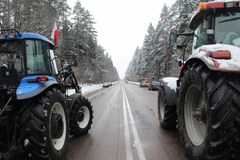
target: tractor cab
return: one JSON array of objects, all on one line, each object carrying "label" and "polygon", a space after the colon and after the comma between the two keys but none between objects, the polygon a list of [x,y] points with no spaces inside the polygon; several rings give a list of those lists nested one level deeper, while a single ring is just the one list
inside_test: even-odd
[{"label": "tractor cab", "polygon": [[[191,64],[198,60],[204,63],[212,70],[230,71],[239,72],[240,68],[236,64],[234,61],[238,60],[240,48],[240,1],[228,0],[215,0],[217,1],[205,2],[200,2],[198,9],[195,11],[189,24],[189,28],[194,32],[182,33],[178,33],[174,28],[170,32],[170,36],[169,38],[171,42],[176,42],[178,36],[189,36],[193,37],[192,51],[190,56],[185,63],[185,54],[186,48],[183,54],[183,62],[179,63],[182,69],[186,63]],[[187,44],[185,44],[181,45],[187,47]]]},{"label": "tractor cab", "polygon": [[11,29],[7,30],[0,30],[0,88],[8,88],[10,85],[14,88],[18,86],[22,77],[29,75],[53,75],[57,73],[56,65],[53,52],[54,44],[49,40],[45,37],[38,34],[32,33],[19,33],[17,30]]},{"label": "tractor cab", "polygon": [[210,2],[202,2],[200,3],[198,8],[195,12],[193,17],[192,18],[189,26],[191,30],[195,30],[194,35],[193,46],[193,50],[198,48],[202,46],[202,45],[213,44],[227,44],[236,46],[240,47],[240,2],[236,1],[214,1]]},{"label": "tractor cab", "polygon": [[194,13],[189,25],[189,28],[195,32],[187,33],[178,33],[173,28],[170,32],[170,41],[175,42],[178,36],[193,36],[193,44],[192,49],[194,50],[204,45],[213,44],[226,44],[235,46],[240,47],[240,1],[225,1],[215,0],[217,1],[205,2],[200,2],[198,9]]}]

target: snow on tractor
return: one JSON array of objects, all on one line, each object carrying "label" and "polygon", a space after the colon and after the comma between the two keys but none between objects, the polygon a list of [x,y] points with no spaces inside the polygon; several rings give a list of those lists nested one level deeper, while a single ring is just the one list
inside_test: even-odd
[{"label": "snow on tractor", "polygon": [[[71,66],[62,67],[58,70],[56,59],[54,52],[55,47],[53,43],[45,37],[38,34],[25,32],[21,33],[13,29],[0,30],[0,160],[43,159],[61,160],[66,158],[66,154],[69,136],[79,136],[87,133],[91,127],[93,115],[92,107],[89,101],[81,95],[81,91]],[[75,90],[71,95],[66,94],[69,89]]]},{"label": "snow on tractor", "polygon": [[190,22],[189,28],[195,32],[188,33],[179,33],[175,30],[170,30],[170,41],[176,42],[177,37],[183,35],[193,37],[192,55],[181,66],[181,71],[178,78],[170,77],[162,78],[160,81],[161,84],[158,97],[158,111],[160,126],[165,129],[172,129],[177,127],[179,132],[180,138],[187,154],[188,158],[194,160],[232,160],[240,159],[240,47],[240,1],[228,0],[218,0],[209,2],[200,2],[199,7],[194,14]]}]

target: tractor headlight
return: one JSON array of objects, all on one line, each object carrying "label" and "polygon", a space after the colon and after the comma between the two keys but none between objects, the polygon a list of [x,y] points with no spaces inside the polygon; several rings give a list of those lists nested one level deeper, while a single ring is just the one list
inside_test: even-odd
[{"label": "tractor headlight", "polygon": [[19,38],[21,36],[17,30],[13,29],[3,29],[5,30],[0,30],[0,39],[8,38],[12,39],[10,38],[15,38],[18,33]]},{"label": "tractor headlight", "polygon": [[11,38],[15,38],[16,34],[13,30],[12,30],[8,32],[8,37]]},{"label": "tractor headlight", "polygon": [[0,32],[0,39],[4,39],[5,37],[5,33],[1,31]]}]

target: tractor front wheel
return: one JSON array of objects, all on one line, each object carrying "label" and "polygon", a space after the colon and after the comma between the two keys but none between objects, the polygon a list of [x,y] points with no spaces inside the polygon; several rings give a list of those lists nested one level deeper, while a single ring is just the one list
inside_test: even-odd
[{"label": "tractor front wheel", "polygon": [[167,99],[171,98],[171,102],[175,101],[173,100],[175,96],[174,97],[171,93],[170,95],[172,96],[167,96],[166,91],[167,93],[166,89],[168,89],[169,94],[170,92],[170,88],[168,87],[167,86],[165,90],[163,86],[160,86],[158,94],[158,114],[160,125],[163,129],[176,129],[176,117],[177,119],[176,112],[176,104],[169,104],[167,103]]},{"label": "tractor front wheel", "polygon": [[88,133],[89,129],[91,128],[93,116],[93,112],[92,107],[89,101],[83,97],[79,96],[74,103],[74,104],[71,111],[70,122],[70,134],[76,137],[79,136],[83,135]]}]

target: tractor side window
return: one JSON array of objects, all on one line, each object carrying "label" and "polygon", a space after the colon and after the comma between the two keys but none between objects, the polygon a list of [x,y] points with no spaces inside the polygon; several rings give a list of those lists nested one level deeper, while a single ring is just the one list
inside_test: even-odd
[{"label": "tractor side window", "polygon": [[0,43],[0,69],[13,69],[17,70],[21,76],[24,72],[23,56],[24,50],[24,41],[20,40],[14,41],[13,40],[5,41],[2,40]]},{"label": "tractor side window", "polygon": [[50,74],[51,72],[51,62],[49,48],[48,44],[45,42],[37,40],[26,40],[26,47],[27,65],[27,69],[28,69],[27,73],[30,74]]},{"label": "tractor side window", "polygon": [[193,47],[193,50],[198,48],[207,43],[207,31],[206,22],[205,22],[201,24],[200,24],[196,30],[194,34],[193,45],[194,49]]}]

